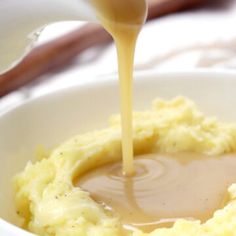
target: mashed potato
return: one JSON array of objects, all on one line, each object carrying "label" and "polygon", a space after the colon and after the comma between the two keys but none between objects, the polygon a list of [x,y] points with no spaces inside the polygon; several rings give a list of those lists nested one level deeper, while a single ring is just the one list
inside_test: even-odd
[{"label": "mashed potato", "polygon": [[[113,116],[109,128],[77,136],[66,142],[53,151],[49,158],[40,161],[36,163],[28,163],[23,172],[17,175],[14,180],[15,190],[15,202],[18,215],[24,220],[24,227],[38,235],[47,236],[114,236],[123,235],[120,219],[110,215],[103,207],[90,198],[89,193],[82,191],[79,187],[75,187],[73,183],[74,179],[91,169],[98,166],[121,159],[121,147],[120,116]],[[213,155],[227,153],[236,151],[236,125],[221,123],[214,118],[207,118],[197,110],[193,103],[185,98],[180,97],[170,101],[155,100],[152,110],[144,112],[138,112],[134,114],[134,149],[136,155],[149,152],[157,151],[170,153],[188,151]],[[236,231],[236,184],[229,186],[230,200],[224,208],[216,211],[212,219],[203,224],[197,221],[178,220],[172,228],[157,229],[148,235],[140,231],[129,234],[135,236],[142,236],[146,235],[155,236],[166,236],[215,235],[234,236]]]}]

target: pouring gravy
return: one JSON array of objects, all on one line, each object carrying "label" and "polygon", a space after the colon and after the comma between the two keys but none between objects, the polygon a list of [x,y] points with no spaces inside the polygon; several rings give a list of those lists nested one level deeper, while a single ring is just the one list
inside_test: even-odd
[{"label": "pouring gravy", "polygon": [[103,204],[105,208],[121,217],[125,229],[130,230],[134,230],[138,228],[146,232],[150,232],[159,227],[170,227],[177,219],[181,218],[205,221],[210,218],[215,211],[224,205],[227,196],[225,195],[228,186],[236,181],[236,158],[231,156],[217,157],[209,157],[201,155],[185,153],[173,155],[162,155],[154,154],[146,155],[133,159],[132,128],[132,96],[133,66],[136,41],[139,33],[146,18],[146,4],[144,0],[128,0],[124,1],[116,0],[92,0],[93,3],[97,10],[99,19],[106,30],[113,36],[117,49],[119,72],[121,104],[122,146],[122,153],[123,163],[110,164],[96,169],[80,178],[77,184],[85,190],[91,193],[94,200]]},{"label": "pouring gravy", "polygon": [[132,94],[133,72],[134,55],[136,43],[139,33],[146,19],[147,13],[146,0],[127,0],[123,1],[119,0],[91,0],[97,10],[99,18],[104,28],[113,36],[117,50],[119,73],[120,89],[122,134],[123,170],[124,175],[130,176],[135,173],[133,161],[133,149],[132,126]]}]

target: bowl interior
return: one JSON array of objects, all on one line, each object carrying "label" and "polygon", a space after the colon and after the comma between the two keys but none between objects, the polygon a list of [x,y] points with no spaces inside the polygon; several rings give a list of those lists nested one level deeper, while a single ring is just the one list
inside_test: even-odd
[{"label": "bowl interior", "polygon": [[[118,83],[115,78],[109,78],[102,81],[71,88],[38,98],[20,106],[9,112],[0,116],[0,158],[1,162],[0,169],[0,217],[5,220],[11,223],[17,224],[17,220],[14,209],[12,194],[12,177],[23,168],[29,160],[35,161],[35,150],[39,145],[43,146],[47,149],[51,149],[73,135],[100,128],[107,125],[107,119],[111,114],[119,112]],[[148,109],[151,105],[151,101],[157,97],[169,99],[179,95],[184,95],[195,101],[199,108],[206,114],[215,116],[224,121],[232,122],[236,120],[236,92],[236,74],[228,73],[198,72],[164,74],[152,73],[141,73],[136,76],[134,91],[135,95],[134,102],[134,106],[136,110]]]}]

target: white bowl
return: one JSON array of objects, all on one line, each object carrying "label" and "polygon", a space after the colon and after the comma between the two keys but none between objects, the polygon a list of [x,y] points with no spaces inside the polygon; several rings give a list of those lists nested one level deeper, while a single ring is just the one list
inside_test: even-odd
[{"label": "white bowl", "polygon": [[[17,224],[17,220],[14,208],[12,193],[12,178],[17,172],[21,171],[29,160],[34,160],[36,147],[42,145],[47,148],[51,148],[73,135],[105,126],[108,118],[110,114],[119,112],[118,83],[115,78],[108,78],[97,82],[85,84],[60,91],[32,100],[13,109],[4,114],[0,115],[0,186],[1,190],[0,195],[0,236],[22,236],[33,235],[12,225]],[[178,95],[183,95],[188,97],[196,102],[200,109],[208,115],[218,116],[221,120],[232,122],[236,120],[236,73],[200,71],[202,72],[168,73],[160,74],[153,72],[147,72],[139,74],[136,77],[134,89],[135,93],[135,109],[145,109],[149,108],[152,100],[157,97],[169,99]]]}]

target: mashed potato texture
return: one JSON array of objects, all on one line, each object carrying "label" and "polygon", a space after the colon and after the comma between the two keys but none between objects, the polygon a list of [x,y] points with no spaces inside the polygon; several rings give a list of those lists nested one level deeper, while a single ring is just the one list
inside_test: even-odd
[{"label": "mashed potato texture", "polygon": [[[14,180],[16,209],[19,216],[23,219],[25,228],[41,236],[118,236],[122,235],[145,236],[209,236],[236,236],[236,183],[229,187],[229,200],[225,207],[215,212],[214,216],[205,223],[201,224],[200,221],[177,220],[172,228],[159,228],[147,235],[141,231],[124,233],[119,217],[111,216],[103,207],[92,199],[89,194],[73,184],[74,180],[90,169],[121,159],[121,141],[120,116],[112,116],[109,128],[73,137],[54,150],[49,157],[35,163],[28,163],[23,172],[17,175]],[[213,118],[207,118],[196,108],[192,101],[179,97],[169,101],[157,100],[153,103],[153,107],[150,111],[134,113],[134,151],[136,155],[151,152],[165,152],[169,153],[184,152],[193,152],[211,155],[218,155],[236,151],[236,125],[223,123]]]}]

